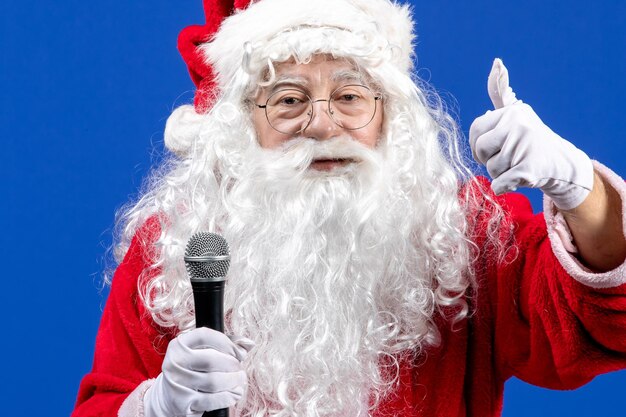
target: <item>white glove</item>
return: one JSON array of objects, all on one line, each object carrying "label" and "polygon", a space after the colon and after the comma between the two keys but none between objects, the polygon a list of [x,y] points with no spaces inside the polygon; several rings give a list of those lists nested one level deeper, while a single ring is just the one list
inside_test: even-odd
[{"label": "white glove", "polygon": [[157,377],[155,382],[144,394],[144,413],[146,417],[169,417],[193,415],[199,416],[204,412],[233,406],[243,395],[247,382],[247,378],[241,364],[254,344],[251,340],[242,338],[232,340],[222,333],[206,328],[198,328],[186,333],[179,335],[169,343],[162,366],[162,373]]},{"label": "white glove", "polygon": [[564,210],[572,209],[582,203],[593,187],[594,174],[592,162],[586,154],[558,135],[545,125],[530,106],[517,99],[509,85],[508,71],[500,59],[495,59],[488,81],[488,92],[496,110],[490,111],[474,120],[470,128],[470,144],[475,159],[486,166],[487,170],[492,178],[492,189],[497,194],[515,190],[520,186],[540,189],[553,200],[557,207]]}]

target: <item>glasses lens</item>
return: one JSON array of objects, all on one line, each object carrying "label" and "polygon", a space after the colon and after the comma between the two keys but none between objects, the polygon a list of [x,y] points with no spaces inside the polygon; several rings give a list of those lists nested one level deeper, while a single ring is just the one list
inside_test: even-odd
[{"label": "glasses lens", "polygon": [[352,130],[361,128],[370,123],[373,118],[376,111],[376,98],[372,91],[366,87],[361,85],[347,85],[333,91],[330,102],[330,109],[332,117],[337,124],[346,129]]},{"label": "glasses lens", "polygon": [[272,94],[268,99],[266,106],[266,113],[269,124],[276,130],[282,133],[289,134],[294,134],[304,129],[309,123],[311,116],[311,102],[308,96],[302,91],[293,89],[280,90]]}]

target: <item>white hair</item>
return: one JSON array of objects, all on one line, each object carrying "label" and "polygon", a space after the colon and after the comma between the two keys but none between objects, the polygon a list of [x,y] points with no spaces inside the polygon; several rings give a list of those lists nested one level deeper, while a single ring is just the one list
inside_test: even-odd
[{"label": "white hair", "polygon": [[[306,46],[300,41],[280,42],[286,49],[273,53],[249,51],[249,57],[202,120],[201,129],[185,155],[168,159],[150,178],[139,200],[120,213],[117,223],[120,233],[114,253],[120,261],[137,231],[150,217],[160,219],[159,236],[154,238],[150,270],[145,270],[138,283],[142,300],[157,325],[178,332],[194,328],[193,299],[183,260],[187,239],[199,230],[222,233],[231,245],[233,259],[226,290],[227,331],[254,339],[258,343],[246,362],[250,384],[245,400],[238,407],[242,415],[259,416],[269,414],[281,416],[363,415],[392,389],[397,379],[398,355],[418,355],[426,346],[439,344],[439,332],[433,318],[439,311],[454,311],[453,322],[465,319],[470,313],[466,290],[475,286],[472,262],[480,252],[474,241],[477,226],[471,213],[489,211],[488,237],[495,252],[503,249],[497,228],[509,226],[501,208],[478,186],[462,187],[474,180],[459,149],[460,132],[437,94],[424,83],[416,82],[374,52],[353,53],[363,44],[343,44],[344,54],[316,46],[308,34]],[[368,150],[342,138],[321,147],[313,140],[299,137],[278,150],[262,150],[258,144],[246,102],[263,76],[271,73],[274,63],[290,60],[305,62],[318,53],[346,56],[382,90],[385,122],[377,150]],[[361,162],[341,173],[313,175],[306,168],[317,152],[347,152]],[[389,357],[392,369],[380,369],[380,356]]]}]

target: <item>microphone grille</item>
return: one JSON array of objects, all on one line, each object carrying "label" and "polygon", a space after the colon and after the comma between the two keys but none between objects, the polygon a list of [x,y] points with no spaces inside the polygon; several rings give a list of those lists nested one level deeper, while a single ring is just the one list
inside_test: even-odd
[{"label": "microphone grille", "polygon": [[185,260],[187,270],[191,280],[216,280],[218,277],[223,279],[226,275],[230,264],[229,249],[227,242],[223,237],[217,234],[206,232],[200,232],[193,235],[188,242],[185,253],[185,257],[225,257],[227,259],[194,261],[190,260]]}]

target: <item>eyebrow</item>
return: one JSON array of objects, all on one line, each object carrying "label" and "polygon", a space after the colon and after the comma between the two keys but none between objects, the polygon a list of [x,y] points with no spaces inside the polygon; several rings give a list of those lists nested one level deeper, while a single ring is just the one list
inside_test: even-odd
[{"label": "eyebrow", "polygon": [[[304,87],[309,87],[310,82],[307,78],[296,75],[285,74],[276,76],[274,82],[267,87],[267,91],[271,94],[281,87],[287,86]],[[365,85],[364,77],[362,73],[353,69],[346,69],[344,70],[338,70],[331,75],[330,79],[332,83],[347,82],[361,84]]]},{"label": "eyebrow", "polygon": [[301,86],[305,87],[311,83],[305,78],[291,75],[283,75],[277,76],[273,83],[267,87],[269,92],[273,92],[279,87],[287,85],[291,85],[300,87]]},{"label": "eyebrow", "polygon": [[341,70],[334,73],[331,77],[331,81],[336,83],[344,81],[355,82],[361,84],[365,84],[364,78],[361,72],[351,69],[349,70]]}]

